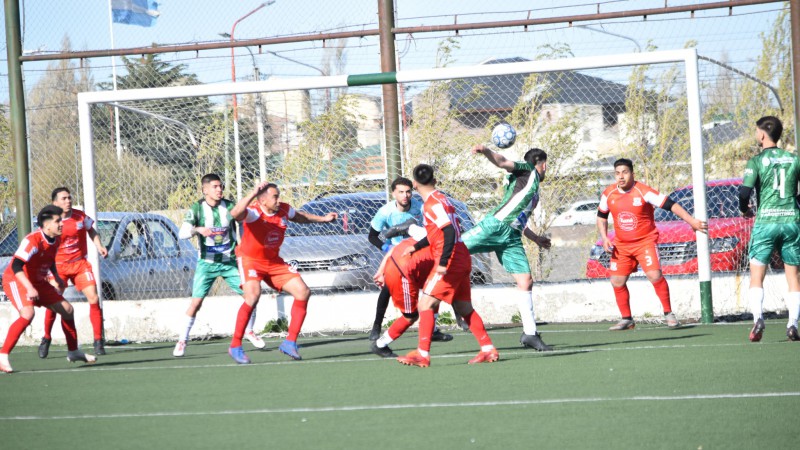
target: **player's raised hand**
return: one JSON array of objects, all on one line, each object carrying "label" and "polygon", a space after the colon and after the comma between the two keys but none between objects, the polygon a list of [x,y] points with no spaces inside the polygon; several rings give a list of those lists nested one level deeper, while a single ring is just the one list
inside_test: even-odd
[{"label": "player's raised hand", "polygon": [[331,222],[335,221],[338,217],[338,213],[334,212],[330,212],[323,216],[323,221],[326,222]]},{"label": "player's raised hand", "polygon": [[255,187],[254,192],[256,194],[258,194],[265,190],[268,185],[272,183],[271,182],[266,180],[261,182]]},{"label": "player's raised hand", "polygon": [[472,154],[483,154],[487,151],[490,151],[490,149],[484,145],[482,144],[477,144],[473,146],[472,151],[471,149]]}]

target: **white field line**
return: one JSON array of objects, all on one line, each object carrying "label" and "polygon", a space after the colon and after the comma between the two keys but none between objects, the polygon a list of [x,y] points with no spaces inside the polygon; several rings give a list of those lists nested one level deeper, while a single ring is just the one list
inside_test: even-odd
[{"label": "white field line", "polygon": [[146,418],[157,417],[180,417],[267,414],[345,412],[362,411],[449,408],[517,406],[534,405],[567,404],[638,401],[651,402],[741,399],[792,397],[800,397],[800,392],[767,392],[765,393],[734,393],[663,396],[596,397],[540,399],[501,401],[486,401],[434,403],[367,405],[333,406],[287,408],[207,411],[162,411],[139,413],[89,414],[84,415],[24,416],[0,416],[0,421],[59,420],[114,419]]}]

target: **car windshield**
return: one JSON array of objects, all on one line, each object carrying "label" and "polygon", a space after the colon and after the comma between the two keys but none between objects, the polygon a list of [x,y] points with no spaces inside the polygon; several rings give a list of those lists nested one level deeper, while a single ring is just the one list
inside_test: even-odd
[{"label": "car windshield", "polygon": [[[739,217],[740,213],[738,207],[738,185],[720,185],[707,187],[707,205],[709,218],[726,218]],[[694,215],[694,204],[693,191],[689,188],[676,190],[668,197],[684,208],[689,214]],[[675,221],[681,220],[677,215],[669,211],[657,208],[655,212],[655,218],[656,222]]]},{"label": "car windshield", "polygon": [[119,221],[100,220],[95,224],[95,228],[101,238],[101,241],[104,247],[110,248],[114,234],[115,234],[117,226],[119,225]]}]

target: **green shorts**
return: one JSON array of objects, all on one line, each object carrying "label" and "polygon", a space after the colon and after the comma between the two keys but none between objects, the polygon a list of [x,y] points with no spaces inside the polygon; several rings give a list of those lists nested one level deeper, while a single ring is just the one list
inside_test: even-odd
[{"label": "green shorts", "polygon": [[492,216],[487,216],[474,227],[462,235],[462,239],[471,254],[485,253],[494,251],[505,270],[511,274],[520,274],[525,273],[530,274],[530,266],[522,242],[522,233],[514,229]]},{"label": "green shorts", "polygon": [[243,294],[238,268],[234,261],[227,263],[222,263],[208,262],[204,260],[199,260],[196,267],[193,284],[192,294],[192,298],[204,298],[218,277],[222,277],[227,283],[233,291],[240,295]]},{"label": "green shorts", "polygon": [[795,266],[800,265],[800,224],[796,223],[756,223],[753,228],[750,241],[749,254],[750,259],[754,259],[766,265],[769,264],[770,259],[774,249],[780,249],[781,257],[786,264]]}]

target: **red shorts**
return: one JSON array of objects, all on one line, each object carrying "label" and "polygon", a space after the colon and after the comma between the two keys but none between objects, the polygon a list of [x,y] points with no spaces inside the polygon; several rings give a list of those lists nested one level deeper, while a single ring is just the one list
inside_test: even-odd
[{"label": "red shorts", "polygon": [[394,304],[403,314],[412,314],[417,310],[419,290],[419,286],[401,274],[396,265],[389,261],[386,266],[384,273],[384,282],[390,293]]},{"label": "red shorts", "polygon": [[632,244],[615,244],[611,256],[609,270],[611,276],[627,276],[636,271],[639,265],[644,272],[661,269],[657,245],[656,240],[648,240],[648,241]]},{"label": "red shorts", "polygon": [[285,263],[283,259],[279,257],[271,260],[254,259],[242,257],[237,258],[240,277],[242,285],[249,281],[264,281],[272,288],[280,292],[283,286],[291,280],[300,277],[295,268]]},{"label": "red shorts", "polygon": [[464,272],[459,271],[457,272],[449,271],[443,276],[439,275],[434,267],[425,283],[423,291],[426,294],[439,300],[450,304],[454,301],[471,301],[470,271]]},{"label": "red shorts", "polygon": [[56,270],[63,281],[68,284],[71,280],[77,291],[82,291],[87,287],[92,286],[96,286],[96,282],[94,276],[91,265],[88,260],[83,259],[78,261],[66,263],[61,263],[56,265]]},{"label": "red shorts", "polygon": [[34,288],[38,291],[39,297],[37,301],[31,301],[27,296],[27,291],[25,287],[15,279],[11,280],[3,280],[3,286],[4,292],[15,308],[19,311],[24,307],[28,306],[45,307],[64,301],[63,296],[50,284],[46,282],[33,283]]}]

